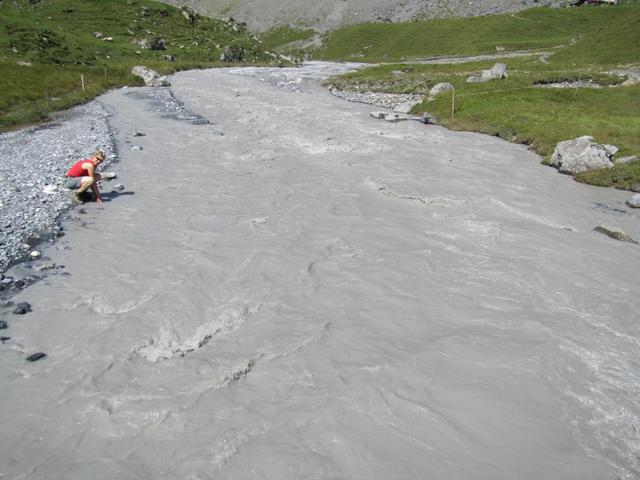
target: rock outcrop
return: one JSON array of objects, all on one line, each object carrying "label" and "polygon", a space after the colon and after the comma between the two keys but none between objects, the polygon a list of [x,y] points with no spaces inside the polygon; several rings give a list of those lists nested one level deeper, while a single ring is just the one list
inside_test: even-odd
[{"label": "rock outcrop", "polygon": [[603,145],[594,142],[592,137],[588,136],[583,136],[575,139],[561,142],[557,145],[552,155],[550,164],[558,169],[562,173],[571,174],[575,174],[590,170],[609,168],[613,166],[613,156],[617,151],[616,147],[609,145]]}]

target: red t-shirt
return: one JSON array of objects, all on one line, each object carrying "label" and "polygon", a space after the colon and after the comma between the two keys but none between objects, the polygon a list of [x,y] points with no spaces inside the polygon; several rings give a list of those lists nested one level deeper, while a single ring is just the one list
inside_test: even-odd
[{"label": "red t-shirt", "polygon": [[90,176],[87,169],[83,168],[82,164],[87,162],[91,162],[90,158],[77,161],[67,172],[67,177],[77,177]]}]

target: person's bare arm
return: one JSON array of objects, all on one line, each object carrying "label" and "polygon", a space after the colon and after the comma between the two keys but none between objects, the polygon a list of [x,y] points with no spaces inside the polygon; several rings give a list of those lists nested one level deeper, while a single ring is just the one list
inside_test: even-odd
[{"label": "person's bare arm", "polygon": [[102,199],[97,183],[101,178],[100,174],[95,171],[95,166],[92,162],[88,162],[87,169],[89,176],[93,179],[92,183],[90,187],[94,194],[96,198],[96,203],[102,203]]}]

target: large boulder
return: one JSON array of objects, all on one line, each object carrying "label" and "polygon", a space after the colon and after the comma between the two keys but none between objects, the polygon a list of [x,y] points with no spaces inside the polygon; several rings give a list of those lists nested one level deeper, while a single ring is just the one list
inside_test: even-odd
[{"label": "large boulder", "polygon": [[575,139],[561,142],[557,145],[552,155],[550,164],[558,169],[561,173],[570,174],[575,174],[590,170],[609,168],[613,166],[612,158],[616,151],[615,147],[608,145],[602,145],[594,142],[592,137],[588,136],[583,136]]},{"label": "large boulder", "polygon": [[455,90],[455,88],[452,84],[447,82],[442,82],[444,83],[439,83],[435,85],[430,89],[429,94],[430,97],[436,96],[442,93]]},{"label": "large boulder", "polygon": [[501,79],[507,77],[507,65],[502,63],[497,63],[489,70],[483,70],[481,76],[472,76],[468,77],[467,82],[470,83],[480,83],[489,81],[495,79]]},{"label": "large boulder", "polygon": [[141,77],[144,81],[146,86],[157,87],[163,87],[172,85],[167,80],[166,76],[162,76],[153,70],[147,67],[143,66],[134,66],[132,69],[132,74]]}]

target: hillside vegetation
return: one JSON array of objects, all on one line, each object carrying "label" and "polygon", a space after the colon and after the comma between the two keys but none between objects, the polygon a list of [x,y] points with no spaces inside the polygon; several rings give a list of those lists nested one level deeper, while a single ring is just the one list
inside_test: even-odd
[{"label": "hillside vegetation", "polygon": [[[478,18],[440,20],[402,25],[375,24],[350,27],[327,34],[325,47],[313,53],[314,58],[386,62],[329,81],[341,90],[428,94],[432,86],[442,81],[455,85],[455,94],[447,93],[425,101],[414,108],[413,113],[429,112],[448,128],[484,132],[529,145],[547,161],[558,142],[589,134],[598,142],[612,144],[620,148],[620,155],[640,155],[640,85],[620,86],[632,71],[640,76],[640,2],[628,2],[614,7],[587,7],[568,9],[539,8],[515,14]],[[599,185],[627,188],[640,181],[640,161],[606,170],[578,175],[577,180]],[[452,55],[472,55],[496,53],[496,45],[505,52],[525,50],[536,55],[453,64],[420,64],[418,58]],[[508,64],[508,78],[482,83],[467,83],[467,78],[491,67],[498,61]],[[544,84],[558,82],[601,88],[539,88]]]},{"label": "hillside vegetation", "polygon": [[[142,80],[129,74],[133,65],[145,65],[162,73],[168,73],[178,70],[219,65],[221,53],[226,45],[241,53],[245,61],[255,63],[273,60],[243,25],[204,17],[190,11],[148,0],[13,0],[0,3],[0,129],[5,130],[14,126],[46,119],[49,113],[90,99],[110,88],[123,85],[140,85]],[[163,39],[165,50],[144,49],[144,42],[152,45],[156,39]],[[156,48],[160,47],[162,42],[156,41]],[[84,92],[82,88],[81,74],[84,80]]]}]

